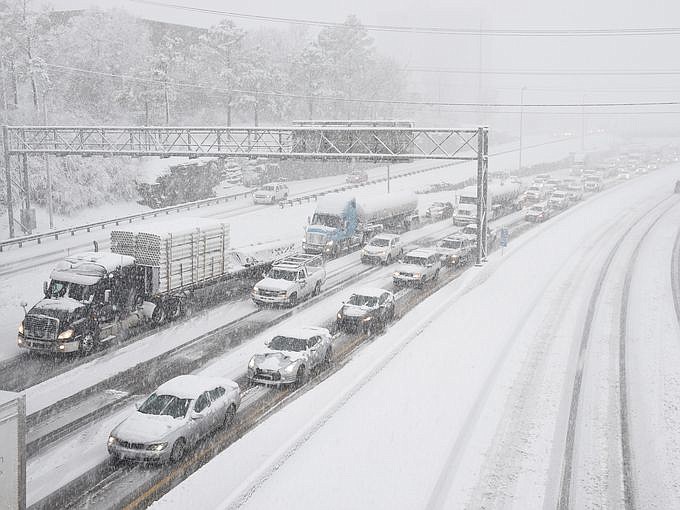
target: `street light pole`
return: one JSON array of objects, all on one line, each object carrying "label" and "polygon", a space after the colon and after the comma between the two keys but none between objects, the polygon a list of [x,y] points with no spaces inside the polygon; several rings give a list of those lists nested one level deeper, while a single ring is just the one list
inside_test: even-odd
[{"label": "street light pole", "polygon": [[523,136],[523,113],[524,93],[527,87],[523,86],[521,89],[520,108],[519,136],[519,156],[518,169],[518,173],[521,173],[522,165]]},{"label": "street light pole", "polygon": [[387,192],[389,195],[390,191],[390,165],[388,162],[387,167]]}]

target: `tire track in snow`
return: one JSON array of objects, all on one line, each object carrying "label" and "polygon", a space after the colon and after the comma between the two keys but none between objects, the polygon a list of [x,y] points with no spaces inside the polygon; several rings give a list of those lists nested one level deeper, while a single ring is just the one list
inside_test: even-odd
[{"label": "tire track in snow", "polygon": [[[595,315],[604,283],[614,258],[623,243],[632,230],[655,210],[673,198],[669,197],[647,211],[641,216],[623,233],[609,253],[602,267],[588,305],[587,313],[578,353],[577,368],[573,383],[562,469],[559,499],[557,505],[558,510],[567,510],[571,508],[571,497],[576,429],[579,413],[579,405],[585,365],[585,357],[588,347]],[[633,488],[630,449],[628,443],[628,425],[627,392],[620,387],[620,404],[625,400],[625,406],[620,407],[620,423],[625,436],[621,440],[623,458],[624,494],[624,500],[627,508],[635,508]],[[621,385],[622,369],[623,367],[623,381],[625,385],[625,345],[624,350],[619,352],[619,382]],[[674,201],[670,206],[665,208],[643,234],[643,239],[656,222],[678,202]],[[622,308],[627,305],[627,294],[624,281],[624,298],[621,306],[622,316],[626,317]],[[629,262],[628,270],[634,265],[637,248]],[[625,342],[625,334],[621,334],[619,345]]]}]

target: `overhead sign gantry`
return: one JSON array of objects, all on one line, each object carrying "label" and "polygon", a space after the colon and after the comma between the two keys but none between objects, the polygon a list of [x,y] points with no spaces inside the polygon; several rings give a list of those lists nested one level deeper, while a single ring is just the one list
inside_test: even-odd
[{"label": "overhead sign gantry", "polygon": [[[30,181],[27,160],[28,156],[147,156],[168,157],[175,156],[192,158],[207,157],[256,157],[334,160],[341,159],[380,162],[402,162],[421,160],[477,161],[478,210],[477,259],[478,264],[487,256],[487,214],[488,128],[482,127],[465,129],[368,126],[363,121],[354,125],[350,121],[336,124],[302,125],[287,127],[149,127],[73,126],[2,126],[7,200],[10,237],[14,237],[15,222],[26,231],[26,221],[30,220],[30,196],[28,192]],[[19,196],[22,203],[21,221],[15,221],[13,207],[14,193]]]}]

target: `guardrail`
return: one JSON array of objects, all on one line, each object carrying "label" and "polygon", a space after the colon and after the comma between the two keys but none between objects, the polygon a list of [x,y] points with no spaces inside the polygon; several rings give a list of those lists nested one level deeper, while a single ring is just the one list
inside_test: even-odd
[{"label": "guardrail", "polygon": [[[186,210],[197,209],[203,206],[209,206],[238,199],[245,198],[253,194],[255,190],[205,199],[147,211],[126,216],[73,226],[51,231],[23,236],[0,241],[0,253],[8,246],[22,247],[25,243],[34,242],[41,244],[42,240],[50,238],[57,240],[62,236],[69,234],[73,236],[77,232],[90,232],[94,229],[99,228],[103,229],[112,225],[117,226],[124,222],[131,223],[136,220],[143,220]],[[309,202],[327,194],[336,193],[388,181],[387,176],[358,183],[350,183],[334,188],[315,193],[300,196],[279,202],[281,208],[287,205],[301,204],[305,202]],[[444,168],[456,163],[449,163],[401,173],[390,177],[390,180],[401,178]],[[477,178],[470,178],[455,184],[452,189],[458,189],[475,183]],[[489,178],[494,174],[489,173]]]},{"label": "guardrail", "polygon": [[[283,208],[287,205],[301,204],[303,202],[317,201],[318,197],[333,193],[341,192],[387,181],[388,177],[382,177],[359,183],[349,183],[332,189],[288,199],[279,202],[279,206]],[[450,166],[457,163],[449,163],[433,167],[405,172],[390,177],[390,180],[397,179],[443,168]],[[463,181],[453,184],[450,189],[454,190],[463,188],[472,185],[476,182],[476,177],[471,177]],[[489,172],[489,178],[500,175],[503,172]]]},{"label": "guardrail", "polygon": [[0,241],[0,253],[4,248],[15,245],[22,247],[24,243],[35,241],[39,244],[45,239],[52,238],[57,239],[61,236],[69,234],[72,236],[77,232],[85,231],[90,232],[94,229],[99,228],[103,229],[107,226],[115,225],[116,226],[126,222],[131,223],[136,220],[142,220],[185,210],[224,203],[246,197],[252,195],[253,191],[249,190],[244,192],[205,199],[147,211],[121,217],[68,227],[47,232],[28,235]]}]

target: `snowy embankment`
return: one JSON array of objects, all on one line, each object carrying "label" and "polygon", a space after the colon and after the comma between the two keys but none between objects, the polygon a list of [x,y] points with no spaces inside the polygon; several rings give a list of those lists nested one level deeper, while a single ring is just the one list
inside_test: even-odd
[{"label": "snowy embankment", "polygon": [[[40,299],[43,281],[47,280],[55,261],[69,253],[92,250],[92,241],[97,239],[102,250],[108,246],[108,230],[89,233],[81,233],[75,236],[9,250],[0,254],[0,273],[4,273],[5,284],[0,291],[0,359],[11,357],[21,353],[15,342],[16,328],[24,315],[20,303],[24,301],[31,305]],[[227,220],[230,224],[231,245],[236,248],[246,247],[254,244],[278,240],[302,242],[303,228],[314,210],[314,202],[283,208],[268,206],[254,206],[249,202],[239,201],[208,208],[189,211],[181,215],[208,217]],[[417,175],[392,180],[390,191],[412,191],[430,183],[443,181],[458,182],[476,174],[476,165],[470,162]],[[562,159],[579,148],[579,141],[570,139],[562,142],[528,148],[524,152],[523,160],[528,165]],[[344,175],[290,183],[292,193],[302,193],[344,182]],[[490,158],[490,170],[495,171],[514,167],[517,156],[514,152]],[[423,195],[419,195],[419,208],[421,215],[434,200],[453,200],[453,191]],[[436,161],[420,161],[409,164],[392,166],[393,175],[414,168],[421,168],[443,164]],[[386,183],[380,183],[362,188],[365,192],[386,193]],[[514,145],[509,144],[491,148],[492,152],[509,150]],[[371,178],[385,173],[385,167],[372,169]],[[52,252],[52,257],[46,261],[41,257]],[[598,140],[604,145],[610,142],[604,137]],[[272,216],[276,216],[276,228],[272,228]],[[539,143],[545,142],[545,137],[533,141]],[[115,215],[127,214],[122,210]],[[13,265],[20,269],[13,270]]]},{"label": "snowy embankment", "polygon": [[287,406],[238,441],[155,504],[153,508],[262,508],[274,505],[301,508],[453,508],[483,504],[532,508],[555,504],[555,452],[563,450],[563,429],[568,411],[564,404],[573,380],[573,364],[589,298],[606,255],[627,226],[670,193],[677,169],[666,169],[616,187],[573,208],[510,244],[504,255],[494,254],[486,266],[471,269],[447,288],[429,298],[361,351],[340,371]]}]

